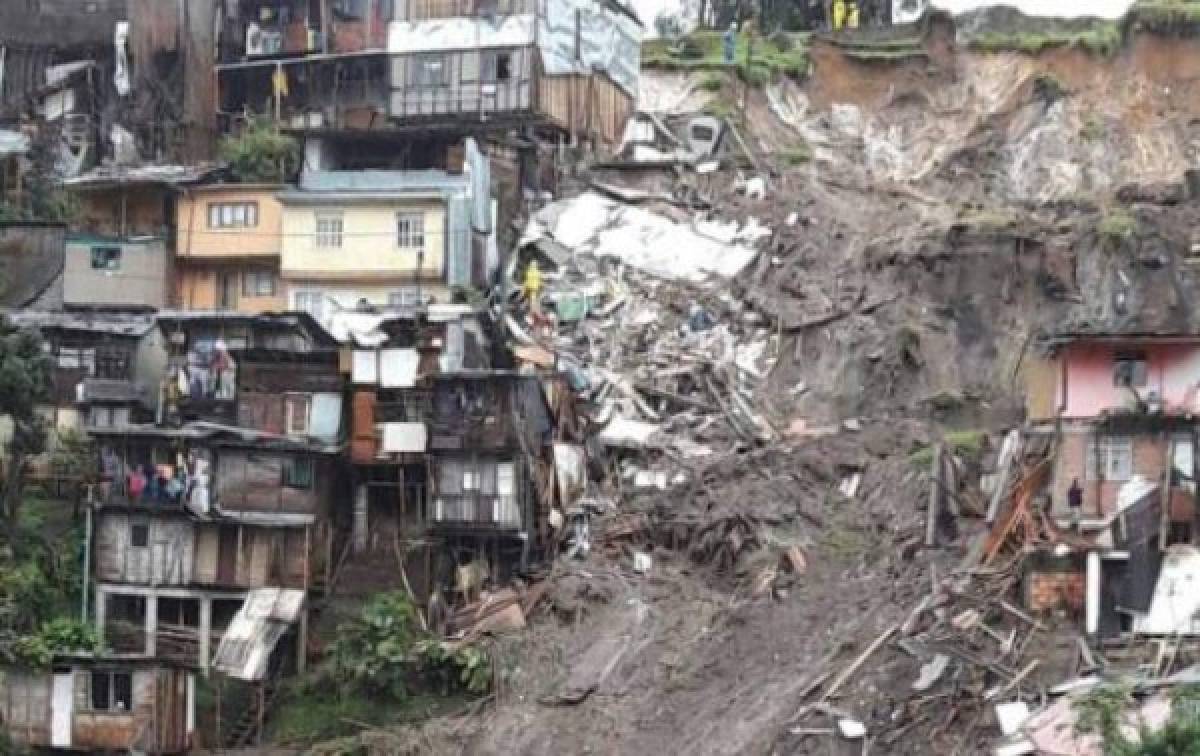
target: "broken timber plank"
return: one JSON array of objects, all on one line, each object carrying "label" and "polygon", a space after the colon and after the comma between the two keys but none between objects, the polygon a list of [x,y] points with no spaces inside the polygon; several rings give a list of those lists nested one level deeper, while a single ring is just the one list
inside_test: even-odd
[{"label": "broken timber plank", "polygon": [[841,687],[867,660],[873,654],[896,633],[900,626],[899,622],[893,624],[872,642],[870,646],[845,669],[829,686],[822,697],[822,701],[827,700],[835,695]]},{"label": "broken timber plank", "polygon": [[935,446],[933,451],[930,476],[932,480],[928,503],[925,544],[926,547],[932,547],[936,545],[938,511],[939,500],[942,445],[939,441]]},{"label": "broken timber plank", "polygon": [[1019,454],[1021,445],[1020,434],[1017,429],[1012,429],[1006,436],[1001,448],[998,463],[998,472],[994,488],[991,494],[986,520],[988,524],[993,523],[998,514],[1001,501],[1008,487],[1012,469]]}]

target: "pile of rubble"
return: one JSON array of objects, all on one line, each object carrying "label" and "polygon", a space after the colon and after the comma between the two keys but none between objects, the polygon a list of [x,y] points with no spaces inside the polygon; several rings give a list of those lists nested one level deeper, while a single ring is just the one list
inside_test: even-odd
[{"label": "pile of rubble", "polygon": [[575,394],[585,400],[588,425],[597,443],[611,449],[653,450],[656,457],[675,461],[674,468],[624,469],[621,478],[636,486],[661,488],[686,480],[679,471],[690,460],[779,437],[777,431],[758,406],[757,392],[774,362],[779,340],[766,321],[728,293],[728,280],[749,265],[757,253],[753,243],[770,232],[751,220],[743,226],[699,219],[681,222],[590,193],[546,207],[532,218],[509,272],[512,287],[523,292],[506,321],[517,359],[527,365],[564,371]]}]

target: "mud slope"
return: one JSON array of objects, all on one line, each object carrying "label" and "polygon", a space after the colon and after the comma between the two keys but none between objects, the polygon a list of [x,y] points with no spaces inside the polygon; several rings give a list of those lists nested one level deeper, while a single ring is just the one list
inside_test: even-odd
[{"label": "mud slope", "polygon": [[[732,293],[777,325],[780,355],[763,405],[779,428],[826,426],[843,430],[817,443],[794,438],[768,448],[723,452],[694,471],[700,484],[654,496],[624,498],[618,512],[594,524],[597,547],[586,561],[556,563],[548,607],[522,636],[502,642],[503,680],[497,701],[484,715],[438,729],[441,749],[466,753],[830,753],[830,740],[797,742],[787,734],[800,700],[822,660],[847,663],[926,590],[933,564],[940,575],[962,555],[961,547],[921,550],[923,480],[909,456],[947,430],[998,431],[1022,420],[1020,380],[1024,354],[1039,332],[1064,327],[1136,331],[1199,325],[1190,305],[1197,291],[1186,260],[1200,211],[1180,197],[1184,170],[1195,161],[1200,120],[1200,42],[1139,36],[1111,59],[1062,48],[1039,57],[961,52],[946,38],[930,40],[926,59],[891,65],[851,61],[837,47],[816,43],[813,76],[805,84],[781,83],[751,95],[741,127],[765,162],[803,141],[814,150],[811,163],[775,160],[767,198],[752,201],[731,192],[732,180],[699,182],[726,217],[755,216],[777,232],[758,261],[735,284]],[[717,564],[677,537],[683,517],[702,519],[730,509],[742,513],[771,541],[802,544],[809,565],[774,597],[753,594],[762,566],[751,558]],[[913,660],[889,647],[844,689],[838,703],[861,716],[874,733],[893,727],[893,706],[917,671]],[[984,752],[991,729],[929,726],[898,731],[886,753]],[[687,76],[646,74],[647,105],[663,111],[691,109],[728,93],[702,93]],[[865,470],[862,489],[851,499],[836,491],[847,468]],[[649,576],[629,569],[631,548],[650,549],[655,561]],[[630,516],[642,523],[629,538]]]}]

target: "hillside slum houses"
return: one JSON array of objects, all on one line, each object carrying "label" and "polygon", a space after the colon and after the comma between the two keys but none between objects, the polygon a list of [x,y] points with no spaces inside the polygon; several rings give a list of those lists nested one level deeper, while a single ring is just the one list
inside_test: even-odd
[{"label": "hillside slum houses", "polygon": [[[332,591],[357,589],[354,569],[370,569],[411,594],[437,630],[462,633],[469,610],[557,549],[565,517],[578,519],[584,452],[567,381],[556,364],[513,361],[503,315],[513,288],[505,274],[515,219],[555,185],[569,158],[617,149],[637,92],[641,23],[615,0],[477,3],[308,0],[163,3],[146,0],[44,0],[33,4],[0,4],[0,202],[11,220],[0,223],[0,306],[7,324],[40,333],[53,376],[40,409],[50,431],[47,450],[29,463],[31,479],[78,504],[88,532],[83,615],[103,636],[104,653],[57,658],[51,670],[4,670],[0,714],[14,739],[31,746],[158,753],[252,744],[261,733],[279,677],[301,671],[322,645],[312,621]],[[250,182],[217,160],[217,136],[237,136],[252,123],[270,123],[297,140],[302,166],[296,174]],[[197,728],[196,678],[213,678],[244,710],[216,734]],[[0,442],[12,437],[11,423],[2,421]]]},{"label": "hillside slum houses", "polygon": [[[73,660],[43,679],[16,670],[6,680],[13,733],[27,742],[88,750],[112,745],[119,731],[146,736],[141,720],[88,729],[53,693],[69,678],[111,669],[153,685],[174,685],[175,676],[218,674],[261,691],[252,707],[266,707],[265,690],[281,676],[304,670],[308,659],[310,618],[347,563],[374,562],[401,576],[419,604],[460,606],[474,590],[503,584],[540,560],[549,545],[554,418],[545,391],[555,391],[556,378],[506,369],[487,312],[464,304],[338,313],[332,334],[306,312],[262,313],[163,310],[153,314],[10,312],[10,323],[42,333],[53,374],[44,414],[53,421],[52,447],[87,439],[85,472],[56,470],[53,450],[33,465],[38,475],[84,497],[89,541],[87,614],[104,641],[105,656]],[[120,693],[121,716],[167,715],[169,709],[145,709],[132,700],[144,689]],[[50,686],[51,692],[14,713],[17,680],[25,687]],[[169,753],[174,730],[146,749]],[[71,737],[43,730],[73,721]],[[171,699],[172,705],[193,706],[194,699]]]}]

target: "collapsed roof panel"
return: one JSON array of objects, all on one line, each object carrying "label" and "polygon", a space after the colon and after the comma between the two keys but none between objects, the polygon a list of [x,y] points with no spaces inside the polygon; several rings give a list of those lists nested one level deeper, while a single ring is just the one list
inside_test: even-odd
[{"label": "collapsed roof panel", "polygon": [[576,253],[617,260],[661,278],[697,282],[713,277],[732,278],[742,271],[757,255],[753,242],[764,230],[754,222],[742,227],[700,222],[685,225],[646,210],[607,199],[596,193],[590,192],[574,198],[553,203],[534,216],[526,230],[521,246],[537,243],[545,236]]}]

